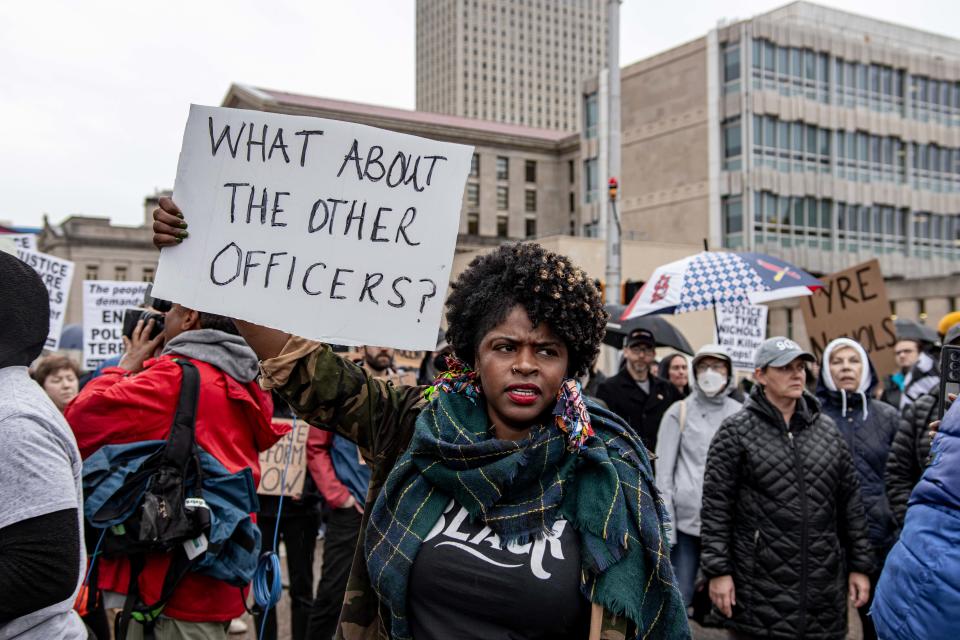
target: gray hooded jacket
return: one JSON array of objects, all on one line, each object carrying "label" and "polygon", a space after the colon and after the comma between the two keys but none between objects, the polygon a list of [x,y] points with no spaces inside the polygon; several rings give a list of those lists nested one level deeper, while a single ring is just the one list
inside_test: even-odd
[{"label": "gray hooded jacket", "polygon": [[[722,346],[710,344],[701,348],[694,357],[690,379],[691,394],[686,399],[676,402],[667,410],[660,425],[656,449],[656,482],[671,520],[670,543],[676,544],[676,531],[700,537],[701,521],[700,517],[704,472],[709,445],[724,419],[740,410],[742,405],[728,396],[734,387],[734,375],[730,358]],[[695,372],[698,362],[708,356],[727,361],[729,374],[726,386],[715,397],[708,397],[699,386]],[[684,424],[681,429],[682,403],[686,403]]]}]

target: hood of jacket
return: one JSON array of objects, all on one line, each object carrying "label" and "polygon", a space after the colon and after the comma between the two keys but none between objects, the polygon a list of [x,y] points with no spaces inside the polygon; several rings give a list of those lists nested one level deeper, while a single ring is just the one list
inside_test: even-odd
[{"label": "hood of jacket", "polygon": [[[724,347],[716,344],[706,344],[698,350],[691,364],[689,376],[691,391],[699,401],[707,403],[723,404],[724,398],[728,396],[734,389],[735,374],[733,369],[732,360]],[[696,368],[699,362],[707,357],[717,358],[726,362],[728,371],[726,385],[720,393],[712,397],[707,396],[700,387],[696,374]]]},{"label": "hood of jacket", "polygon": [[163,347],[162,355],[176,354],[202,361],[214,366],[241,383],[249,383],[256,379],[259,370],[257,356],[241,337],[212,329],[199,329],[182,332]]},{"label": "hood of jacket", "polygon": [[[842,417],[846,417],[848,411],[856,409],[862,411],[862,416],[865,420],[869,414],[869,394],[871,389],[875,388],[879,381],[875,368],[864,348],[857,342],[848,338],[839,338],[832,341],[825,347],[822,357],[822,364],[816,390],[816,394],[820,401],[840,407]],[[858,353],[864,365],[857,390],[853,392],[848,392],[838,389],[829,368],[829,360],[832,353],[841,348],[852,348]]]},{"label": "hood of jacket", "polygon": [[[783,424],[783,417],[781,413],[769,400],[762,385],[756,384],[752,389],[744,404],[744,408],[756,414],[765,420],[774,424]],[[804,426],[809,426],[817,420],[821,412],[818,400],[810,392],[804,391],[797,403],[796,411],[794,415],[800,419]]]}]

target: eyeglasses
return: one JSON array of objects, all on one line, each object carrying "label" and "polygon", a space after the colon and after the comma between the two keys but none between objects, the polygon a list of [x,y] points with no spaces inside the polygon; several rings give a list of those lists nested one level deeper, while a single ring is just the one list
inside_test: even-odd
[{"label": "eyeglasses", "polygon": [[627,347],[627,349],[635,353],[651,354],[655,352],[654,347],[641,343],[635,343]]},{"label": "eyeglasses", "polygon": [[695,369],[696,373],[700,374],[704,373],[709,370],[719,373],[726,373],[727,369],[725,365],[720,363],[699,363]]}]

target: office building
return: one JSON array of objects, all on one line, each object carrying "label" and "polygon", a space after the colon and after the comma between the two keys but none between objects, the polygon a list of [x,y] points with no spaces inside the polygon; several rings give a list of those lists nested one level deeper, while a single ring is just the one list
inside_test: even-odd
[{"label": "office building", "polygon": [[416,0],[416,110],[533,127],[575,132],[583,125],[579,98],[582,82],[604,68],[606,56],[606,0]]},{"label": "office building", "polygon": [[[816,273],[829,273],[877,257],[887,281],[894,314],[934,321],[958,305],[960,261],[960,41],[804,2],[796,2],[751,19],[721,25],[704,36],[621,69],[622,140],[621,213],[625,237],[646,240],[708,240],[711,247],[773,254]],[[590,119],[581,133],[585,220],[599,216],[596,132]],[[785,303],[771,311],[771,331],[805,336],[798,312]],[[584,105],[596,100],[597,81],[585,85]]]}]

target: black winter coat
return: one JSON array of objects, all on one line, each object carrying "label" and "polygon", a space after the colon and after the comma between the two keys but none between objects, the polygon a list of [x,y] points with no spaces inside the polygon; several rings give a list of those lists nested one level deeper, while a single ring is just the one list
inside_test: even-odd
[{"label": "black winter coat", "polygon": [[609,409],[624,419],[640,437],[649,451],[655,451],[658,431],[663,415],[672,404],[681,398],[675,387],[667,381],[651,374],[649,378],[650,382],[650,394],[645,394],[624,367],[619,373],[603,382],[597,390],[596,397],[604,402]]},{"label": "black winter coat", "polygon": [[886,490],[891,509],[898,527],[902,529],[910,495],[925,469],[930,450],[929,424],[937,419],[939,400],[939,387],[935,387],[930,393],[920,397],[905,408],[886,463]]},{"label": "black winter coat", "polygon": [[766,638],[845,639],[847,624],[847,574],[852,571],[870,574],[874,565],[856,471],[850,454],[834,423],[821,414],[815,397],[805,393],[787,429],[780,412],[766,398],[761,387],[755,387],[742,410],[725,420],[711,443],[705,470],[702,516],[701,567],[708,578],[732,574],[737,602],[727,626],[740,632]]},{"label": "black winter coat", "polygon": [[[832,391],[826,388],[822,376],[816,392],[824,414],[833,420],[843,437],[852,456],[857,473],[868,526],[868,536],[880,561],[895,542],[897,526],[893,517],[886,491],[885,472],[892,443],[900,424],[900,413],[889,404],[867,397],[867,418],[863,417],[863,395],[846,393],[846,410],[844,414],[844,400],[839,391]],[[873,373],[870,389],[876,386],[876,377]]]}]

